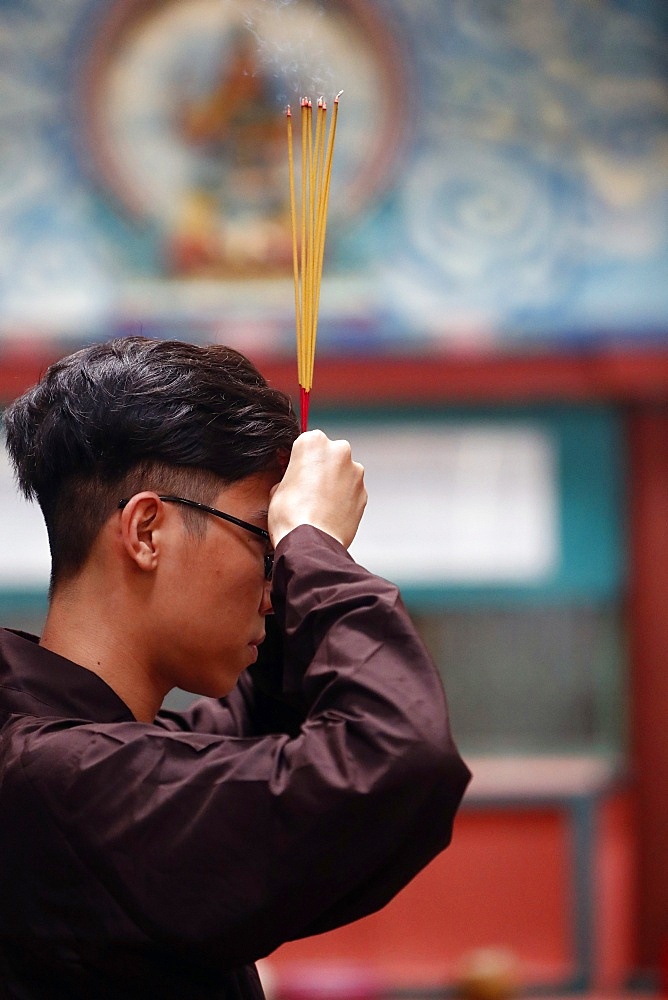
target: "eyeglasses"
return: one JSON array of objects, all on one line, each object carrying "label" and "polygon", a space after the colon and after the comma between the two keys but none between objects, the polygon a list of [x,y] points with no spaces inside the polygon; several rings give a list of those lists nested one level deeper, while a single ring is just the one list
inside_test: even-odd
[{"label": "eyeglasses", "polygon": [[[159,495],[161,501],[183,504],[213,515],[236,525],[269,542],[271,537],[266,530],[241,519],[199,502],[171,495]],[[273,571],[274,553],[264,555],[264,574],[266,580],[271,580]],[[118,508],[122,509],[126,506],[130,498],[126,498],[119,501]]]}]

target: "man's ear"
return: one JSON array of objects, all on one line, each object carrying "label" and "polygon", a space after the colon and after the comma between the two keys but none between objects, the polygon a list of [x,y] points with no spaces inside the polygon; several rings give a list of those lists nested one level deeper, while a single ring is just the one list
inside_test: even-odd
[{"label": "man's ear", "polygon": [[140,570],[148,572],[154,571],[158,565],[160,550],[159,529],[163,526],[165,515],[165,508],[157,493],[150,491],[143,491],[132,496],[121,511],[121,537],[125,551]]}]

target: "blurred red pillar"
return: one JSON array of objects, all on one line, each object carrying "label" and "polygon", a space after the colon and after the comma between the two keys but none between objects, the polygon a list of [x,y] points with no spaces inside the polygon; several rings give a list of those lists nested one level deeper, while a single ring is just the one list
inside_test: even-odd
[{"label": "blurred red pillar", "polygon": [[631,692],[631,759],[637,793],[638,815],[638,904],[637,937],[640,967],[657,967],[660,955],[668,948],[668,547],[668,404],[646,405],[631,412],[629,420],[630,442],[631,534],[630,543],[631,565],[629,622],[630,628]]}]

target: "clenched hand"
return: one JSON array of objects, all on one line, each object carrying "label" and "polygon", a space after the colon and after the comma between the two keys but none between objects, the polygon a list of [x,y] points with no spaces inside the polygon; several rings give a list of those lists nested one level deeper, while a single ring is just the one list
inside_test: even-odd
[{"label": "clenched hand", "polygon": [[288,465],[281,483],[274,488],[269,508],[268,527],[274,548],[290,530],[302,524],[310,524],[331,535],[347,548],[356,534],[367,500],[363,466],[352,460],[351,447],[346,440],[331,441],[321,430],[304,432],[294,443]]}]

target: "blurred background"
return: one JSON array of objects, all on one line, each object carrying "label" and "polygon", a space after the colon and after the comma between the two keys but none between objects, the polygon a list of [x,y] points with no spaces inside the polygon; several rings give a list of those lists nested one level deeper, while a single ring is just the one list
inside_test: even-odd
[{"label": "blurred background", "polygon": [[[668,90],[668,3],[649,0],[0,0],[0,407],[18,395],[55,359],[92,341],[133,334],[232,344],[249,355],[273,383],[297,397],[285,108],[301,99],[340,96],[310,425],[350,439],[366,470],[371,503],[352,551],[359,562],[401,584],[406,602],[444,676],[456,738],[475,773],[450,848],[380,914],[338,932],[283,947],[263,967],[268,989],[284,997],[420,996],[597,993],[668,991],[668,738]],[[49,554],[39,514],[18,498],[4,454],[0,460],[0,611],[3,624],[39,632],[46,602]]]}]

